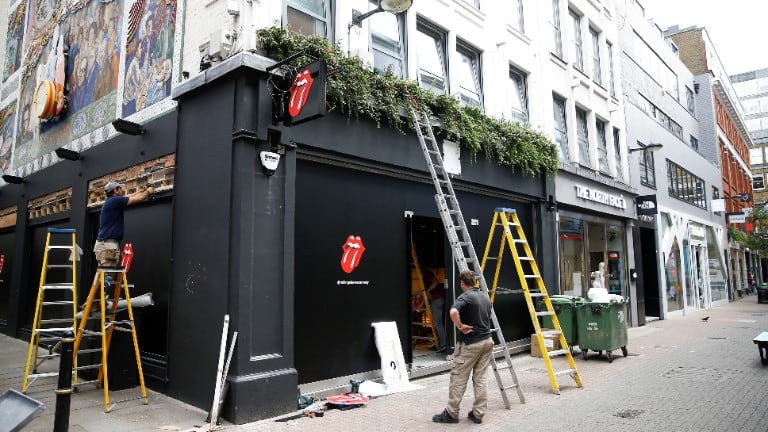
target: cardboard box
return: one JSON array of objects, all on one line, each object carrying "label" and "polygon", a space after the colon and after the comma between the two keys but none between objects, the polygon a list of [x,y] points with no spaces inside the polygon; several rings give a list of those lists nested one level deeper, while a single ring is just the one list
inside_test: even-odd
[{"label": "cardboard box", "polygon": [[[558,337],[553,335],[554,336],[545,336],[544,339],[548,351],[556,350],[560,349],[559,341]],[[543,357],[538,341],[537,335],[535,333],[531,335],[531,355],[537,357]],[[542,329],[543,332],[549,329]]]}]

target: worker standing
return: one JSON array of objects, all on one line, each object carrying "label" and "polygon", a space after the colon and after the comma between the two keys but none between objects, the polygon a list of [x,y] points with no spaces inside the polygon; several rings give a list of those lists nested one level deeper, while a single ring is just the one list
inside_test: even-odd
[{"label": "worker standing", "polygon": [[124,209],[128,206],[144,201],[150,197],[154,191],[154,187],[149,187],[126,196],[125,184],[117,182],[108,182],[104,188],[107,197],[101,209],[98,235],[93,250],[99,267],[116,267],[120,259],[120,246],[124,233]]}]

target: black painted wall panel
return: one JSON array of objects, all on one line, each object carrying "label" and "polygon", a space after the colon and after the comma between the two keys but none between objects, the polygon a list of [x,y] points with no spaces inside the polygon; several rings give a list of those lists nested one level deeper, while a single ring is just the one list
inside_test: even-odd
[{"label": "black painted wall panel", "polygon": [[12,287],[11,282],[11,278],[14,267],[14,258],[13,251],[15,235],[14,231],[5,231],[0,234],[0,255],[4,261],[0,274],[0,326],[7,326],[7,322],[9,315],[9,307]]}]

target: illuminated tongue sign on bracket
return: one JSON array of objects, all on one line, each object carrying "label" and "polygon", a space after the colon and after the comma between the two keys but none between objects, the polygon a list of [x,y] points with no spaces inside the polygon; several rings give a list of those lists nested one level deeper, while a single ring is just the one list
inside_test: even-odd
[{"label": "illuminated tongue sign on bracket", "polygon": [[290,78],[290,87],[285,99],[283,123],[287,126],[297,125],[325,115],[326,111],[326,64],[324,60],[319,60],[298,69],[296,74]]},{"label": "illuminated tongue sign on bracket", "polygon": [[360,236],[349,235],[342,247],[343,252],[340,263],[343,271],[348,274],[353,272],[359,265],[363,254],[365,250],[365,247]]}]

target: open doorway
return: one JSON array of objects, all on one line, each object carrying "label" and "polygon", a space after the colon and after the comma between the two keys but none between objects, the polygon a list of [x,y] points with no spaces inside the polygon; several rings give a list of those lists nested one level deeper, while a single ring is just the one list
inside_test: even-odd
[{"label": "open doorway", "polygon": [[409,232],[410,253],[409,257],[411,272],[410,283],[411,293],[410,300],[411,319],[410,346],[415,367],[428,367],[430,362],[443,362],[447,353],[452,351],[452,332],[448,332],[448,309],[451,303],[451,296],[446,278],[446,254],[444,230],[441,219],[418,216],[414,216],[411,221]]}]

